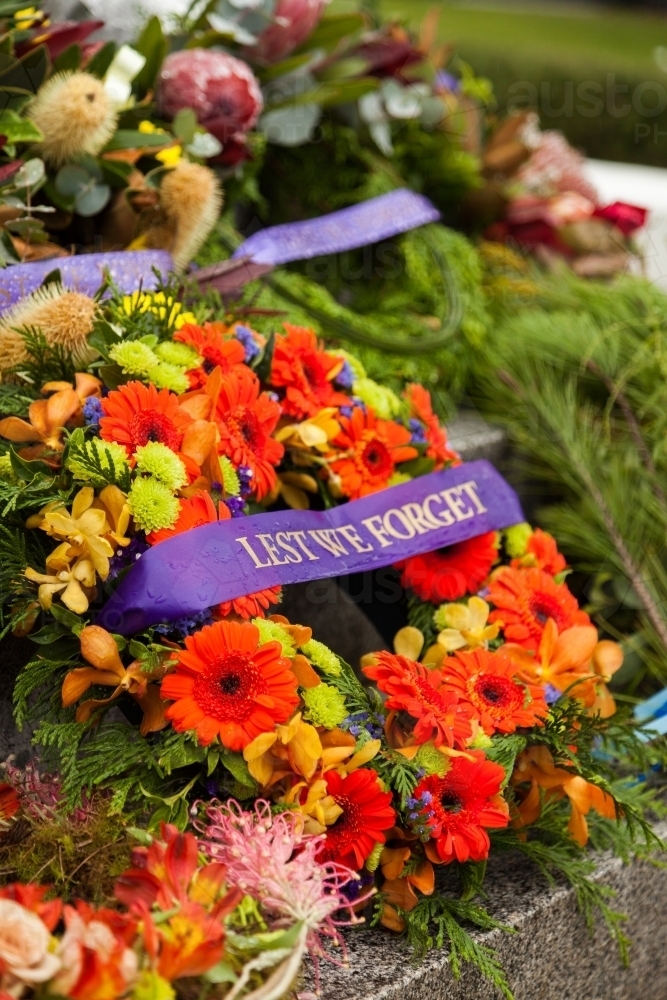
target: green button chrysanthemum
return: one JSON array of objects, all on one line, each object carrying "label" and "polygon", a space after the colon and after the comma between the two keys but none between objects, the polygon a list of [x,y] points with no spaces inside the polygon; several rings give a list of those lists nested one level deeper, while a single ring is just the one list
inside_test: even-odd
[{"label": "green button chrysanthemum", "polygon": [[316,726],[321,726],[327,729],[333,729],[341,723],[348,715],[344,698],[337,689],[325,683],[321,683],[315,687],[305,689],[300,693],[306,706],[305,718],[312,722]]},{"label": "green button chrysanthemum", "polygon": [[337,655],[324,644],[316,640],[312,639],[302,647],[303,653],[310,659],[312,663],[326,674],[333,676],[339,676],[341,672],[340,660]]},{"label": "green button chrysanthemum", "polygon": [[172,527],[177,520],[180,509],[180,503],[167,486],[154,477],[148,478],[139,478],[135,480],[128,495],[128,503],[136,524],[139,528],[147,533],[161,529]]},{"label": "green button chrysanthemum", "polygon": [[182,394],[190,389],[190,383],[185,373],[183,368],[169,363],[161,362],[155,367],[151,369],[149,374],[150,380],[158,389],[166,388],[178,394]]},{"label": "green button chrysanthemum", "polygon": [[159,360],[155,353],[145,344],[139,341],[126,341],[116,345],[109,351],[109,355],[122,369],[124,373],[135,375],[146,375],[158,366]]},{"label": "green button chrysanthemum", "polygon": [[135,453],[137,468],[140,472],[154,476],[168,487],[172,491],[179,489],[187,483],[187,475],[184,463],[174,452],[165,445],[159,442],[149,442],[144,446],[137,448]]},{"label": "green button chrysanthemum", "polygon": [[290,658],[294,657],[296,653],[296,649],[290,635],[279,623],[260,618],[256,618],[251,621],[259,629],[261,645],[275,640],[280,643],[282,647],[282,654]]},{"label": "green button chrysanthemum", "polygon": [[155,347],[155,353],[161,361],[185,369],[191,369],[198,366],[200,361],[198,353],[188,345],[170,341],[163,341]]}]

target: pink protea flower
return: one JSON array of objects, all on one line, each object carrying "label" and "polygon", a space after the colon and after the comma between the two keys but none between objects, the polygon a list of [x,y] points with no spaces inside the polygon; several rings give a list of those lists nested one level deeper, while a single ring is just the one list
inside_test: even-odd
[{"label": "pink protea flower", "polygon": [[[303,946],[308,949],[315,963],[321,956],[339,964],[326,950],[324,939],[328,939],[346,953],[345,944],[338,928],[361,922],[354,914],[352,904],[342,890],[359,879],[358,875],[342,865],[317,861],[317,855],[325,839],[323,835],[314,836],[302,833],[295,814],[288,812],[273,816],[268,801],[258,800],[252,811],[244,811],[235,800],[224,803],[214,802],[207,805],[204,820],[194,824],[201,836],[198,847],[210,858],[227,866],[227,883],[259,901],[266,916],[275,918],[276,926],[304,923]],[[349,910],[350,920],[334,920],[333,915],[339,910]],[[353,901],[355,906],[373,894],[373,890]]]},{"label": "pink protea flower", "polygon": [[598,193],[594,187],[586,178],[584,173],[585,157],[572,147],[561,133],[552,130],[543,132],[539,138],[539,144],[531,156],[518,173],[518,179],[530,190],[540,195],[569,192],[576,192],[596,205],[599,201]]},{"label": "pink protea flower", "polygon": [[273,23],[262,32],[254,46],[244,49],[249,58],[262,63],[273,63],[282,59],[307,40],[317,25],[329,0],[278,0],[273,15]]},{"label": "pink protea flower", "polygon": [[162,113],[172,119],[180,109],[191,108],[196,112],[199,122],[224,144],[231,139],[238,140],[256,124],[263,107],[263,100],[259,84],[248,64],[226,53],[202,48],[173,51],[163,62],[157,85],[158,101]]}]

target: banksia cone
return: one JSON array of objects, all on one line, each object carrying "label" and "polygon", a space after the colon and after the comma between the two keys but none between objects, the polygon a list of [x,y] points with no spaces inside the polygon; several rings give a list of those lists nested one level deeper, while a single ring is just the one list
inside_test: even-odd
[{"label": "banksia cone", "polygon": [[213,171],[202,165],[183,160],[175,168],[167,173],[160,186],[159,204],[160,210],[158,220],[142,233],[133,246],[149,249],[163,249],[171,252],[177,270],[183,269],[192,259],[208,236],[218,219],[222,205],[223,197],[218,181]]},{"label": "banksia cone", "polygon": [[94,300],[83,294],[66,290],[55,284],[50,284],[24,299],[0,318],[0,372],[5,372],[26,360],[27,355],[25,342],[18,330],[39,330],[50,345],[59,345],[70,355],[77,366],[89,363],[96,356],[96,352],[87,346],[87,338],[92,331],[97,311],[97,305]]},{"label": "banksia cone", "polygon": [[97,155],[112,137],[117,125],[117,114],[110,105],[102,82],[85,72],[55,74],[39,91],[27,113],[45,137],[39,147],[43,158],[56,167],[77,159],[82,154]]}]

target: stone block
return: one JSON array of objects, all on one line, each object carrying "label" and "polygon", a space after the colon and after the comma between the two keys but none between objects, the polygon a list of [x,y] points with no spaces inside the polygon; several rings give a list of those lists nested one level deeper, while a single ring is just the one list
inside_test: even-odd
[{"label": "stone block", "polygon": [[[618,858],[600,857],[595,878],[618,893],[612,907],[628,915],[624,930],[631,939],[630,965],[623,968],[616,945],[599,919],[592,935],[577,907],[574,890],[563,884],[552,886],[521,855],[499,855],[490,859],[485,887],[489,897],[485,904],[494,917],[517,930],[514,935],[503,931],[472,932],[477,941],[497,950],[517,1000],[664,1000],[667,995],[667,920],[667,871],[642,861],[625,866]],[[445,949],[432,951],[420,965],[415,963],[407,946],[395,935],[378,927],[346,930],[350,959],[349,970],[320,963],[322,1000],[501,1000],[501,995],[472,966],[466,966],[458,982],[450,970]],[[311,970],[303,990],[315,988]],[[662,836],[667,835],[667,823],[657,829]]]}]

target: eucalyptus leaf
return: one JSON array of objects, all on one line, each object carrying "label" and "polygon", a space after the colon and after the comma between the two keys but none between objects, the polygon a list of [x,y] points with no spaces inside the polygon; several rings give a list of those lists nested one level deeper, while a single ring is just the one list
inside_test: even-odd
[{"label": "eucalyptus leaf", "polygon": [[36,157],[25,162],[18,172],[14,175],[13,182],[17,188],[34,188],[45,179],[45,167],[43,162],[40,158]]},{"label": "eucalyptus leaf", "polygon": [[118,129],[106,147],[107,152],[128,149],[135,149],[161,147],[170,143],[172,137],[168,134],[150,133],[144,133],[137,130]]},{"label": "eucalyptus leaf", "polygon": [[173,119],[172,126],[172,130],[174,134],[182,143],[186,145],[192,142],[195,136],[198,122],[196,112],[190,108],[183,108],[177,112]]},{"label": "eucalyptus leaf", "polygon": [[295,147],[311,140],[321,117],[321,111],[319,106],[315,104],[302,104],[304,105],[286,107],[270,111],[263,115],[260,120],[258,128],[272,144],[287,147]]},{"label": "eucalyptus leaf", "polygon": [[222,150],[222,145],[218,139],[210,133],[206,132],[197,132],[194,137],[191,143],[186,146],[186,151],[191,155],[203,159],[208,159],[218,155]]},{"label": "eucalyptus leaf", "polygon": [[93,184],[85,189],[75,200],[75,209],[78,214],[84,217],[91,217],[96,215],[104,209],[110,200],[111,194],[111,190],[109,186],[105,184]]},{"label": "eucalyptus leaf", "polygon": [[56,176],[55,185],[57,192],[64,197],[76,197],[84,190],[90,179],[90,175],[87,170],[81,166],[75,165],[68,165],[61,168]]}]

